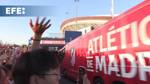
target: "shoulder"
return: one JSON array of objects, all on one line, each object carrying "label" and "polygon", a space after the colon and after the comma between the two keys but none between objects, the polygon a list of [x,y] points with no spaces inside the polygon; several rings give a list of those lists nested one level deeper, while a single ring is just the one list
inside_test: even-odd
[{"label": "shoulder", "polygon": [[6,66],[5,68],[3,65],[0,65],[0,72],[3,71],[7,72]]},{"label": "shoulder", "polygon": [[5,76],[7,74],[7,70],[4,66],[0,65],[0,78]]}]

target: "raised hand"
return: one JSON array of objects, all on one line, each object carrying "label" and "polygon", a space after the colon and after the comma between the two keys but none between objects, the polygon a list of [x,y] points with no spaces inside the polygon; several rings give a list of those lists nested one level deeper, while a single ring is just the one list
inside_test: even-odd
[{"label": "raised hand", "polygon": [[44,17],[39,24],[39,18],[38,16],[34,25],[33,26],[32,19],[30,19],[30,23],[29,23],[32,30],[33,30],[34,34],[38,35],[42,35],[44,31],[50,27],[51,26],[50,21],[50,19],[45,22],[46,18]]},{"label": "raised hand", "polygon": [[32,38],[33,42],[32,45],[32,50],[39,48],[40,44],[41,37],[45,30],[49,28],[51,26],[50,21],[50,19],[46,21],[45,22],[46,18],[45,17],[42,19],[40,23],[39,22],[39,17],[37,17],[35,24],[32,23],[32,19],[31,18],[29,24],[31,28],[34,33],[34,36]]}]

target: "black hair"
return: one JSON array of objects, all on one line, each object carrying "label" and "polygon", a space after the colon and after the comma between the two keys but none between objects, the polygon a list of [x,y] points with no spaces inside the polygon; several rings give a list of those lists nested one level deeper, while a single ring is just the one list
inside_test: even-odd
[{"label": "black hair", "polygon": [[15,66],[14,64],[12,74],[15,84],[29,84],[30,77],[33,75],[43,74],[44,73],[50,70],[50,69],[54,69],[59,67],[60,61],[60,57],[58,52],[56,51],[49,51],[45,49],[39,49],[35,50],[28,52],[23,53],[17,60]]}]

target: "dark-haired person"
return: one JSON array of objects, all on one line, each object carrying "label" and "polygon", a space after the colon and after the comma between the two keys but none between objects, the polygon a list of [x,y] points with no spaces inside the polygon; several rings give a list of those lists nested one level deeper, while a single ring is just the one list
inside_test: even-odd
[{"label": "dark-haired person", "polygon": [[13,84],[12,75],[11,76],[12,72],[12,64],[5,64],[4,66],[7,72],[7,77],[9,84]]},{"label": "dark-haired person", "polygon": [[8,79],[7,69],[2,65],[0,65],[0,84],[9,84],[9,77]]},{"label": "dark-haired person", "polygon": [[59,52],[53,51],[49,51],[45,49],[35,49],[37,50],[33,50],[22,54],[22,56],[21,56],[17,59],[16,63],[13,67],[13,69],[12,73],[13,79],[15,84],[59,84],[60,74],[59,67],[61,60],[60,61],[60,56]]}]

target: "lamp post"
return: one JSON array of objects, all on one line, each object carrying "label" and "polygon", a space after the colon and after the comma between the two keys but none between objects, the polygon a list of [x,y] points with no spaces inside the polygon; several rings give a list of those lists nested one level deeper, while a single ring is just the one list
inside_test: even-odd
[{"label": "lamp post", "polygon": [[110,8],[112,19],[114,16],[114,0],[111,0],[111,8]]},{"label": "lamp post", "polygon": [[77,30],[77,23],[78,11],[78,4],[79,0],[74,0],[75,4],[75,13],[76,13],[75,17],[75,21],[76,27],[75,27]]}]

